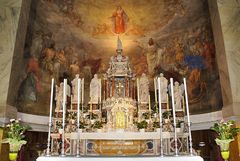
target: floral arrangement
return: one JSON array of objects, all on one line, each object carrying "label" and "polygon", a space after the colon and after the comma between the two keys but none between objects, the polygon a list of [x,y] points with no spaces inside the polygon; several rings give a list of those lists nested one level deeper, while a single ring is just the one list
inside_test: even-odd
[{"label": "floral arrangement", "polygon": [[230,120],[226,122],[225,123],[222,119],[219,123],[215,123],[211,128],[211,130],[214,130],[218,135],[218,139],[221,140],[225,140],[234,139],[234,138],[240,130],[240,128],[238,128],[234,127],[235,121],[231,120]]},{"label": "floral arrangement", "polygon": [[12,152],[16,152],[20,150],[21,146],[27,143],[28,142],[24,140],[25,134],[24,136],[25,131],[29,129],[29,127],[24,126],[20,124],[20,120],[11,119],[9,124],[6,126],[8,129],[7,136],[8,137],[1,142],[4,143],[9,143],[10,147],[10,151]]},{"label": "floral arrangement", "polygon": [[218,136],[215,140],[217,144],[218,145],[219,145],[222,152],[221,153],[223,158],[225,158],[225,159],[229,157],[229,145],[234,139],[234,138],[240,130],[240,128],[238,128],[234,127],[235,122],[232,120],[228,120],[230,121],[224,122],[222,119],[219,123],[215,123],[214,126],[211,127],[211,130],[214,130],[218,135]]}]

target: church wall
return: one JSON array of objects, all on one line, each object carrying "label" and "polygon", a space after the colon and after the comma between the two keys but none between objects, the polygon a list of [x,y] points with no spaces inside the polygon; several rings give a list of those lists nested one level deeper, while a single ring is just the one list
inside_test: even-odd
[{"label": "church wall", "polygon": [[[26,61],[26,68],[21,70],[25,72],[20,81],[21,85],[18,91],[17,107],[20,112],[43,115],[47,115],[48,113],[50,90],[50,81],[53,76],[57,82],[63,77],[73,78],[76,73],[80,73],[80,76],[85,78],[85,103],[89,99],[88,94],[89,81],[96,72],[101,77],[106,70],[111,56],[115,54],[117,36],[117,32],[124,31],[119,35],[123,42],[124,55],[129,56],[133,70],[138,76],[145,71],[151,82],[151,92],[153,88],[152,78],[161,72],[163,72],[167,78],[173,77],[180,82],[183,77],[187,77],[188,81],[191,113],[196,114],[221,110],[222,104],[221,94],[218,71],[215,58],[215,50],[207,1],[183,1],[176,3],[173,1],[134,1],[128,2],[124,1],[114,2],[108,0],[94,3],[91,1],[70,1],[67,3],[60,1],[51,1],[44,0],[40,1],[34,1],[35,7],[30,13],[36,16],[30,20],[25,46],[24,61]],[[125,13],[123,20],[126,25],[124,29],[117,28],[114,17],[114,13],[117,5],[121,6]]]}]

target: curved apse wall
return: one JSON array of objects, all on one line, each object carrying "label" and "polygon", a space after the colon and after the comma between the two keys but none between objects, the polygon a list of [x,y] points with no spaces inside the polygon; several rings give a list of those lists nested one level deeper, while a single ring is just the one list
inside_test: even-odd
[{"label": "curved apse wall", "polygon": [[[124,54],[129,56],[133,71],[139,76],[142,72],[147,73],[150,80],[162,71],[167,78],[173,77],[176,80],[182,81],[182,77],[187,77],[191,114],[197,114],[221,110],[222,106],[222,102],[219,78],[215,55],[215,49],[210,18],[207,1],[191,0],[180,1],[177,3],[172,0],[168,1],[160,0],[143,0],[121,1],[104,0],[100,1],[90,0],[76,1],[43,0],[39,1],[35,1],[32,5],[25,46],[24,58],[26,62],[25,75],[18,91],[17,107],[19,112],[41,115],[47,115],[49,111],[49,102],[51,77],[54,77],[58,83],[64,77],[68,77],[70,81],[76,73],[80,73],[80,77],[85,77],[85,103],[88,99],[89,82],[95,72],[101,77],[103,73],[107,70],[110,57],[115,54],[117,36],[119,35],[123,42],[123,46]],[[123,10],[120,17],[117,17],[117,7]],[[151,90],[153,95],[153,83],[151,83]],[[124,25],[119,25],[120,20]]]}]

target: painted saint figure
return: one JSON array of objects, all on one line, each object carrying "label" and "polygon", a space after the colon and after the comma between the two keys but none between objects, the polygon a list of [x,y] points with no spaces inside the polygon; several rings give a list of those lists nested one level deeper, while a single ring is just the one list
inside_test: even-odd
[{"label": "painted saint figure", "polygon": [[97,103],[101,102],[101,79],[98,79],[97,74],[95,74],[93,79],[91,80],[90,85],[90,99],[92,100],[90,100],[92,104],[99,104]]},{"label": "painted saint figure", "polygon": [[125,32],[127,27],[128,17],[124,10],[123,10],[121,6],[117,6],[116,12],[115,10],[114,12],[111,18],[112,18],[113,24],[113,29],[114,33],[119,34],[121,34]]},{"label": "painted saint figure", "polygon": [[145,73],[144,72],[139,80],[140,93],[139,94],[140,100],[139,98],[140,103],[148,103],[149,99],[148,101],[149,91],[149,82],[147,77]]},{"label": "painted saint figure", "polygon": [[158,62],[157,51],[157,47],[152,38],[150,38],[148,43],[147,50],[147,55],[148,71],[150,76],[153,76],[155,71],[154,72],[156,65],[157,67]]}]

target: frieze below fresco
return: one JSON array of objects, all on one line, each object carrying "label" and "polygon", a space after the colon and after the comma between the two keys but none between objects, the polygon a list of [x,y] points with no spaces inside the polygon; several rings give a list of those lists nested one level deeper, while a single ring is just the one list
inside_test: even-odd
[{"label": "frieze below fresco", "polygon": [[[89,100],[89,83],[94,74],[98,74],[100,78],[107,70],[110,57],[115,54],[117,39],[118,35],[123,43],[123,51],[124,55],[128,56],[132,65],[133,72],[140,76],[141,73],[146,73],[150,79],[162,72],[168,78],[172,77],[176,80],[182,81],[182,77],[187,77],[190,108],[191,114],[210,112],[222,109],[222,102],[219,78],[215,55],[215,48],[207,1],[194,0],[190,1],[184,0],[180,1],[170,0],[141,0],[121,1],[103,0],[99,1],[93,0],[66,0],[62,1],[58,0],[40,0],[38,1],[33,1],[25,46],[24,57],[26,61],[25,75],[22,79],[21,85],[18,91],[17,107],[20,112],[43,115],[47,115],[49,111],[49,102],[51,78],[54,77],[58,84],[64,78],[71,80],[78,74],[85,79],[85,100]],[[152,80],[150,89],[153,95],[153,82]]]}]

